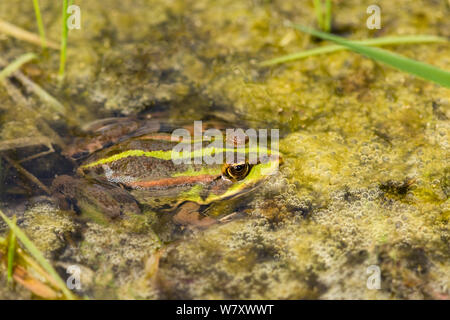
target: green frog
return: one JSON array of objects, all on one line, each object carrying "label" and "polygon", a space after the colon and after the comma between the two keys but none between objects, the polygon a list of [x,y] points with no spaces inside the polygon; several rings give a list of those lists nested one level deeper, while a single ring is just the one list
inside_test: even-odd
[{"label": "green frog", "polygon": [[[278,153],[259,147],[255,150],[244,144],[245,148],[235,150],[245,154],[243,161],[208,164],[204,161],[194,161],[196,157],[202,156],[202,150],[207,150],[212,141],[200,141],[201,150],[193,149],[188,155],[191,159],[182,163],[174,163],[172,150],[183,141],[168,132],[162,132],[157,124],[147,122],[143,130],[133,123],[130,127],[127,122],[122,121],[117,125],[108,124],[108,130],[100,130],[96,140],[81,152],[85,158],[78,167],[76,177],[64,175],[57,177],[52,184],[53,195],[58,199],[61,207],[65,209],[72,209],[101,222],[127,218],[131,215],[140,214],[147,208],[169,216],[174,224],[204,228],[216,223],[232,212],[222,212],[218,215],[207,213],[210,205],[221,201],[235,199],[250,192],[277,171],[281,158]],[[113,142],[98,141],[111,134],[109,132],[120,132],[119,137],[114,137]],[[214,148],[213,154],[225,152],[225,148]],[[249,162],[249,157],[252,152],[256,161]]]}]

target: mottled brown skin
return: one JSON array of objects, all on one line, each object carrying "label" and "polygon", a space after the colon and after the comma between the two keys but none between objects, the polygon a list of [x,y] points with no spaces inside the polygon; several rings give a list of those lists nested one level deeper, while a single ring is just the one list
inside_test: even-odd
[{"label": "mottled brown skin", "polygon": [[79,137],[62,153],[67,157],[74,160],[77,160],[87,156],[112,144],[139,134],[141,131],[150,132],[156,132],[160,127],[159,122],[148,120],[144,121],[131,118],[109,118],[96,121],[85,128],[89,133],[89,137]]},{"label": "mottled brown skin", "polygon": [[87,205],[95,207],[110,218],[114,219],[122,216],[127,212],[140,215],[141,211],[135,199],[125,190],[112,184],[106,183],[94,183],[81,179],[74,178],[66,175],[58,176],[53,182],[52,187],[52,194],[57,200],[61,208],[67,210],[72,210],[77,212]]}]

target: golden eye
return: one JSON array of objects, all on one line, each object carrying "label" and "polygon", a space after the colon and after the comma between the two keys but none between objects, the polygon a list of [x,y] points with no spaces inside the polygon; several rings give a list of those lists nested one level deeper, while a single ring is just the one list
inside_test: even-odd
[{"label": "golden eye", "polygon": [[238,164],[236,164],[226,165],[225,172],[225,173],[230,179],[235,180],[241,180],[245,178],[249,172],[250,167],[248,163],[242,163]]}]

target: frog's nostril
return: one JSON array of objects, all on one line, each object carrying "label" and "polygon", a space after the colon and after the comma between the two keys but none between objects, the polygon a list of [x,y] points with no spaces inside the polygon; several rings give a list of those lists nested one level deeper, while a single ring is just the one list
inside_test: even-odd
[{"label": "frog's nostril", "polygon": [[102,148],[107,148],[113,145],[114,143],[111,141],[107,142],[102,145]]},{"label": "frog's nostril", "polygon": [[88,154],[89,156],[89,152],[87,151],[81,151],[76,153],[71,156],[74,160],[78,160],[87,156]]}]

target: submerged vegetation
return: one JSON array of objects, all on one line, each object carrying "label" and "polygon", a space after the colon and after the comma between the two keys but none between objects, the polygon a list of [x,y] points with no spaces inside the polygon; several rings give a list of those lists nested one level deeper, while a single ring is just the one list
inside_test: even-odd
[{"label": "submerged vegetation", "polygon": [[[27,287],[36,294],[42,294],[41,297],[48,298],[57,298],[57,295],[52,295],[52,290],[47,285],[53,285],[56,289],[60,290],[66,299],[74,299],[75,297],[71,292],[55,270],[33,243],[16,224],[16,219],[10,220],[0,209],[0,216],[10,229],[9,235],[6,241],[0,239],[0,243],[3,242],[7,248],[7,260],[8,282],[12,282],[13,274],[15,272],[21,273],[16,269],[26,267],[28,267],[39,273],[50,283],[46,284],[42,283],[28,275],[24,278],[19,275],[15,278],[18,282]],[[36,260],[36,262],[32,260],[18,249],[16,237],[18,238],[28,251]],[[21,257],[22,265],[18,267],[15,264],[17,259]],[[2,253],[0,249],[0,259],[2,255]]]},{"label": "submerged vegetation", "polygon": [[[2,180],[0,232],[0,298],[75,299],[79,297],[114,299],[231,299],[333,299],[448,299],[450,284],[449,228],[449,142],[450,97],[448,72],[450,65],[448,5],[437,1],[389,1],[382,4],[383,25],[379,31],[366,29],[366,4],[361,1],[281,1],[139,0],[132,3],[119,0],[79,1],[83,16],[81,29],[71,32],[68,50],[67,9],[71,1],[48,2],[11,0],[0,2],[0,176]],[[246,125],[258,128],[280,128],[281,170],[240,202],[224,201],[207,207],[211,216],[232,211],[231,219],[199,232],[185,229],[181,240],[166,241],[180,230],[172,229],[169,215],[158,212],[150,205],[140,206],[142,212],[114,222],[97,223],[81,216],[74,206],[91,207],[91,202],[75,197],[64,207],[52,199],[54,177],[73,176],[79,162],[68,158],[68,148],[83,140],[91,127],[96,139],[75,155],[85,156],[85,152],[109,145],[103,134],[117,116],[171,123],[205,120],[231,127]],[[80,267],[82,290],[71,292],[64,283],[67,268],[73,265]],[[367,267],[378,265],[382,274],[380,291],[367,289]],[[381,49],[377,46],[395,46],[395,53]],[[281,29],[286,20],[300,23]],[[127,135],[123,124],[118,140]],[[32,53],[47,47],[47,54]],[[319,31],[304,26],[318,26]]]}]

